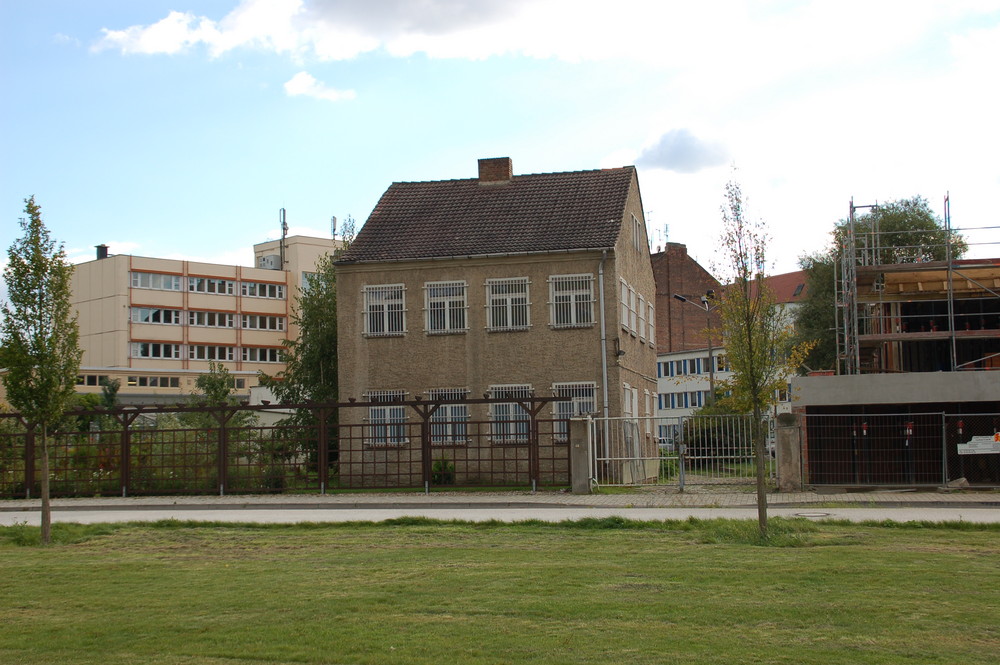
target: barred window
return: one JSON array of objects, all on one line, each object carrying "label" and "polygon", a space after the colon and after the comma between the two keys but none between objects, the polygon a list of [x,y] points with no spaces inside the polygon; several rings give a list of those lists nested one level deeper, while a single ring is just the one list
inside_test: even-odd
[{"label": "barred window", "polygon": [[181,359],[181,348],[179,344],[133,342],[131,345],[131,358]]},{"label": "barred window", "polygon": [[249,282],[241,282],[241,295],[247,297],[278,299],[285,299],[285,286],[281,284]]},{"label": "barred window", "polygon": [[231,295],[235,295],[235,282],[230,280],[214,278],[194,277],[189,277],[188,284],[188,290],[194,292],[214,294]]},{"label": "barred window", "polygon": [[181,291],[181,277],[176,275],[142,272],[131,272],[130,284],[134,288]]},{"label": "barred window", "polygon": [[235,357],[235,351],[234,347],[228,346],[204,345],[189,345],[189,360],[232,361]]},{"label": "barred window", "polygon": [[132,307],[130,311],[130,320],[134,323],[162,324],[177,325],[181,323],[181,310],[143,307]]},{"label": "barred window", "polygon": [[190,326],[207,327],[234,328],[235,324],[234,314],[228,313],[208,311],[195,311],[193,310],[188,312],[188,322]]},{"label": "barred window", "polygon": [[438,389],[427,391],[428,400],[459,400],[459,403],[446,403],[439,406],[430,419],[431,443],[438,445],[461,443],[468,443],[468,433],[469,410],[467,405],[460,402],[465,398],[469,391],[461,388],[451,388],[447,389]]},{"label": "barred window", "polygon": [[594,322],[593,303],[593,274],[578,274],[576,275],[554,275],[549,278],[550,287],[551,325],[557,328],[592,326]]},{"label": "barred window", "polygon": [[274,363],[283,362],[283,356],[282,349],[271,347],[243,347],[241,350],[241,357],[244,362]]},{"label": "barred window", "polygon": [[595,394],[596,384],[592,382],[574,382],[572,383],[556,383],[552,385],[553,395],[565,400],[553,403],[553,416],[558,421],[554,423],[554,433],[557,441],[568,441],[568,419],[577,416],[596,412]]},{"label": "barred window", "polygon": [[390,285],[373,285],[364,287],[364,314],[365,320],[364,335],[369,336],[398,336],[406,333],[405,311],[405,287],[401,284]]},{"label": "barred window", "polygon": [[425,285],[426,323],[426,330],[430,333],[448,333],[465,332],[467,328],[467,283],[460,281],[453,282],[430,282]]},{"label": "barred window", "polygon": [[286,317],[277,316],[248,314],[243,314],[241,323],[243,329],[249,329],[285,331]]},{"label": "barred window", "polygon": [[527,330],[530,326],[530,313],[529,284],[527,276],[518,278],[490,279],[486,281],[487,305],[487,328],[492,331],[515,330]]},{"label": "barred window", "polygon": [[406,435],[407,406],[392,403],[402,401],[405,397],[405,392],[401,390],[380,390],[366,392],[367,401],[385,403],[369,407],[366,429],[365,443],[372,446],[384,446],[403,445],[409,442]]},{"label": "barred window", "polygon": [[[494,443],[527,443],[529,438],[530,420],[528,412],[517,403],[495,403],[490,406],[491,436]],[[491,399],[503,399],[528,398],[532,396],[531,385],[498,385],[490,387],[489,391]]]}]

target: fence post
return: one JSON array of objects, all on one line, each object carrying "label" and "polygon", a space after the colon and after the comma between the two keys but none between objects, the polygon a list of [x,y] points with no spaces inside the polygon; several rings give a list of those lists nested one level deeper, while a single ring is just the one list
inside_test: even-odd
[{"label": "fence post", "polygon": [[127,489],[130,482],[130,421],[126,419],[123,422],[123,428],[120,443],[121,456],[120,463],[120,477],[122,497],[127,497]]},{"label": "fence post", "polygon": [[26,426],[25,439],[25,469],[24,474],[25,494],[25,498],[31,499],[31,490],[35,481],[35,476],[34,425]]},{"label": "fence post", "polygon": [[941,414],[941,438],[942,460],[942,487],[947,487],[949,475],[948,472],[948,455],[947,432],[947,415],[944,413]]},{"label": "fence post", "polygon": [[584,419],[580,418],[571,418],[568,424],[569,437],[570,472],[572,494],[591,494],[591,460],[593,452],[591,448],[593,441],[592,437],[591,418]]},{"label": "fence post", "polygon": [[326,489],[329,479],[329,429],[328,424],[329,410],[321,407],[316,413],[318,420],[317,443],[318,447],[317,454],[318,474],[321,494],[325,494]]}]

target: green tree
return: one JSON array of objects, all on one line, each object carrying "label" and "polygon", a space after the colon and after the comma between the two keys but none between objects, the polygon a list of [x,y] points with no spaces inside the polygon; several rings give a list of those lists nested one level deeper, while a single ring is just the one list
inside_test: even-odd
[{"label": "green tree", "polygon": [[13,242],[8,251],[8,265],[4,270],[9,302],[2,305],[3,321],[0,336],[0,364],[7,370],[2,378],[10,404],[40,433],[41,489],[41,542],[47,545],[51,540],[51,519],[48,440],[49,429],[61,420],[73,396],[82,353],[78,345],[79,335],[76,316],[70,303],[72,266],[67,260],[63,246],[52,239],[42,220],[40,207],[33,197],[25,200],[27,217],[20,220],[23,236]]},{"label": "green tree", "polygon": [[[196,391],[190,395],[190,402],[197,406],[236,406],[239,402],[233,394],[235,387],[234,378],[224,364],[212,360],[209,365],[209,371],[198,376],[195,383]],[[212,429],[218,427],[219,421],[212,413],[198,412],[186,412],[181,415],[180,422],[189,427]],[[246,411],[238,411],[227,422],[227,426],[242,427],[254,425],[257,419],[253,413]]]},{"label": "green tree", "polygon": [[[335,259],[350,245],[354,235],[354,220],[349,217],[341,228],[342,244],[332,255],[324,255],[317,261],[315,270],[298,294],[291,320],[298,329],[298,338],[283,341],[285,369],[274,377],[261,373],[259,379],[261,384],[269,388],[280,401],[286,403],[303,403],[307,401],[332,402],[338,400],[337,313],[337,301]],[[312,419],[306,414],[299,414],[301,418]]]},{"label": "green tree", "polygon": [[[967,252],[969,246],[958,233],[946,229],[941,219],[935,215],[924,198],[917,196],[874,206],[854,219],[855,253],[869,264],[905,263],[947,259],[950,244],[951,258],[959,258]],[[797,340],[817,342],[803,363],[813,370],[837,368],[837,292],[850,224],[850,220],[840,220],[831,232],[831,245],[824,251],[800,258],[799,264],[807,273],[805,295],[796,313]]]},{"label": "green tree", "polygon": [[775,398],[775,389],[783,385],[786,377],[802,360],[806,347],[794,345],[791,323],[766,284],[768,263],[767,248],[770,240],[763,220],[749,220],[744,207],[744,200],[740,185],[733,180],[726,184],[725,202],[722,207],[723,231],[721,242],[726,264],[723,268],[726,285],[718,308],[727,358],[733,373],[726,386],[732,393],[729,402],[731,406],[753,414],[753,444],[756,472],[756,483],[759,531],[762,538],[767,538],[766,459],[766,430],[762,420]]}]

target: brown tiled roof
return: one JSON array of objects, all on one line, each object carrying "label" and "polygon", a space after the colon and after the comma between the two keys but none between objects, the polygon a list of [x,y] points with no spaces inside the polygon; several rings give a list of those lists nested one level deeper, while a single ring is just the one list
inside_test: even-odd
[{"label": "brown tiled roof", "polygon": [[628,194],[635,169],[630,167],[578,172],[519,175],[506,182],[481,184],[478,179],[393,183],[383,195],[349,249],[337,262],[352,263],[531,252],[610,248],[615,245],[621,226]]},{"label": "brown tiled roof", "polygon": [[805,271],[796,271],[796,272],[774,275],[767,277],[767,283],[774,295],[776,303],[783,304],[788,303],[799,302],[805,298],[807,276]]}]

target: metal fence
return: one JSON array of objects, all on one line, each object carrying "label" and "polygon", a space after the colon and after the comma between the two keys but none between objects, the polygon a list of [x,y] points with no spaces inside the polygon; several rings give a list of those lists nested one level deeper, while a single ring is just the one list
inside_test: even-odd
[{"label": "metal fence", "polygon": [[[564,486],[569,484],[568,421],[541,418],[543,408],[556,398],[525,397],[514,399],[465,399],[453,401],[387,401],[297,405],[134,407],[72,411],[48,437],[50,494],[54,496],[319,492],[343,488],[424,488],[452,486]],[[15,414],[0,414],[0,498],[38,497],[41,475],[40,432]],[[471,420],[471,404],[498,416]]]},{"label": "metal fence", "polygon": [[601,418],[592,420],[589,436],[593,484],[603,486],[675,485],[682,489],[686,485],[736,485],[753,484],[756,479],[756,466],[753,448],[754,435],[759,433],[765,437],[767,451],[766,460],[768,478],[773,478],[775,473],[773,423],[770,418],[754,426],[753,417],[748,415],[722,415],[657,418]]},{"label": "metal fence", "polygon": [[942,486],[963,481],[973,486],[1000,486],[1000,414],[887,413],[883,414],[808,414],[801,421],[803,480],[808,485],[903,486]]}]

